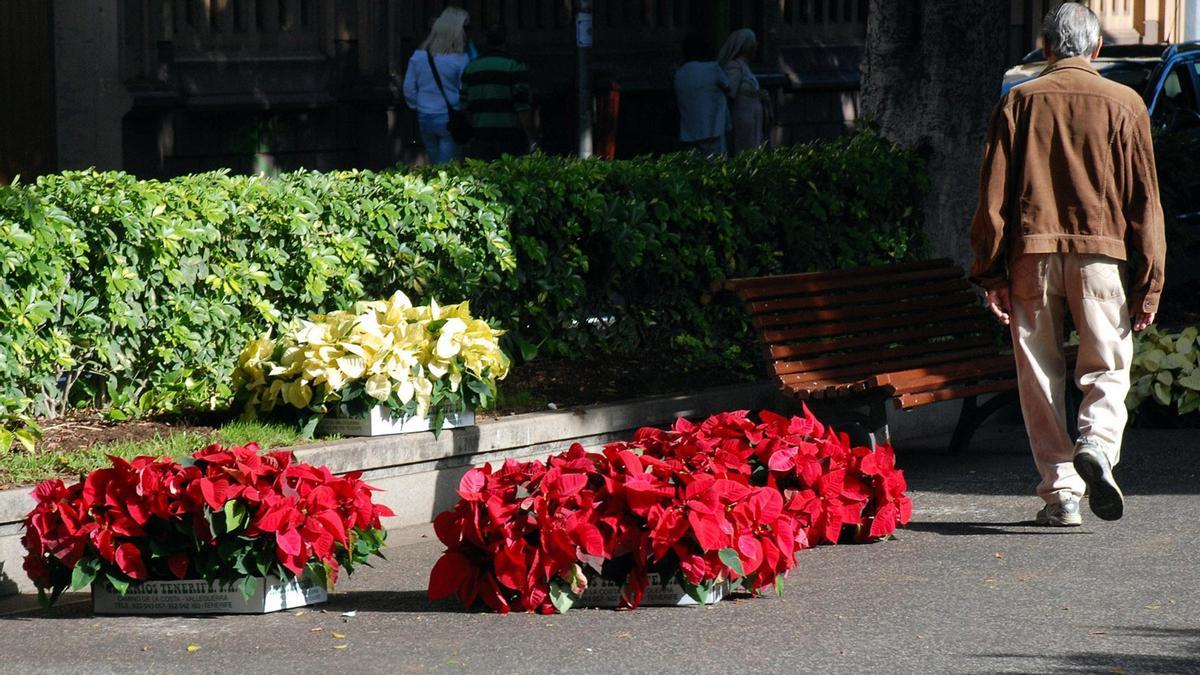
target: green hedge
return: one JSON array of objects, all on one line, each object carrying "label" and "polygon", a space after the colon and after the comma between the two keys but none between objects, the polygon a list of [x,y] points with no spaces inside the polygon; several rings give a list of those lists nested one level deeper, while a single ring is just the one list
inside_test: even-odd
[{"label": "green hedge", "polygon": [[23,411],[48,416],[74,405],[99,405],[116,417],[160,410],[219,407],[229,402],[228,376],[246,339],[280,322],[404,289],[415,301],[471,299],[474,311],[510,330],[510,348],[528,358],[534,354],[575,355],[661,349],[665,365],[696,358],[745,360],[747,342],[739,312],[711,292],[726,277],[857,265],[910,258],[919,246],[919,217],[913,210],[925,183],[918,160],[869,135],[713,163],[691,155],[608,162],[535,157],[417,172],[292,173],[269,179],[212,173],[186,176],[165,182],[141,181],[123,173],[71,172],[45,177],[33,185],[0,187],[0,406],[0,415]]}]

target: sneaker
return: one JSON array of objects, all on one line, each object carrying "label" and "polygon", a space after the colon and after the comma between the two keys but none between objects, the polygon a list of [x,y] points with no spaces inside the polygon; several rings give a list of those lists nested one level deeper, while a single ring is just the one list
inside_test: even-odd
[{"label": "sneaker", "polygon": [[1038,525],[1058,527],[1070,527],[1082,525],[1082,520],[1079,508],[1079,501],[1075,499],[1067,499],[1059,502],[1048,504],[1037,513],[1035,521]]},{"label": "sneaker", "polygon": [[1093,442],[1082,440],[1077,446],[1073,461],[1074,467],[1088,487],[1089,506],[1095,515],[1104,520],[1117,520],[1122,517],[1124,503],[1123,494],[1114,479],[1109,461],[1100,448]]}]

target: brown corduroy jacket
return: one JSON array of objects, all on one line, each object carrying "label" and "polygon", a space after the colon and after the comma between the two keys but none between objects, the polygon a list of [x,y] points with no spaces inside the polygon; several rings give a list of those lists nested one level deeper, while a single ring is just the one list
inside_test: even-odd
[{"label": "brown corduroy jacket", "polygon": [[1135,263],[1129,292],[1131,310],[1156,313],[1163,284],[1166,245],[1149,120],[1144,102],[1131,88],[1102,78],[1084,56],[1057,60],[1037,78],[1010,89],[992,114],[981,168],[979,204],[971,226],[971,239],[975,256],[971,280],[989,289],[1007,285],[1006,263],[1025,253],[1065,253],[1098,254]]}]

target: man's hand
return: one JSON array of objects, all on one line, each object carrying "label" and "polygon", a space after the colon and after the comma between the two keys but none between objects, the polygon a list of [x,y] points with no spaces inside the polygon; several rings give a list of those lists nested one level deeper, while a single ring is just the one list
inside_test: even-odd
[{"label": "man's hand", "polygon": [[988,308],[997,318],[1000,322],[1007,326],[1010,322],[1011,303],[1010,300],[1010,290],[1008,286],[1004,286],[986,291],[986,300]]},{"label": "man's hand", "polygon": [[1140,332],[1144,330],[1154,323],[1156,316],[1156,312],[1137,312],[1134,317],[1133,330],[1136,332]]}]

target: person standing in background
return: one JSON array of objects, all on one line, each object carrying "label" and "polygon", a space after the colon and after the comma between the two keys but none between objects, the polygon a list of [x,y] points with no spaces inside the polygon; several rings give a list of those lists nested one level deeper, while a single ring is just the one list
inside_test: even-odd
[{"label": "person standing in background", "polygon": [[730,136],[730,149],[733,155],[759,147],[765,142],[764,123],[766,92],[762,90],[757,79],[750,69],[749,63],[757,54],[757,38],[751,29],[740,29],[731,34],[720,51],[718,61],[727,76],[730,87],[732,122],[732,132]]},{"label": "person standing in background", "polygon": [[470,157],[490,161],[507,154],[517,156],[528,154],[536,148],[536,130],[534,125],[528,71],[526,65],[514,59],[506,52],[507,32],[503,25],[494,25],[487,30],[485,51],[468,65],[462,76],[462,109],[469,114],[474,135],[468,153]]},{"label": "person standing in background", "polygon": [[680,141],[690,149],[694,149],[708,156],[723,156],[727,154],[726,135],[730,128],[728,97],[733,94],[727,74],[710,56],[711,52],[702,38],[693,34],[686,36],[682,44],[684,62],[676,72],[674,78],[674,85],[680,117]]},{"label": "person standing in background", "polygon": [[[447,7],[435,21],[426,39],[410,58],[403,82],[403,92],[407,105],[417,112],[420,134],[431,164],[440,164],[454,160],[459,155],[459,149],[448,129],[450,107],[459,107],[461,76],[468,62],[466,28],[470,17],[465,10],[455,7]],[[437,68],[437,79],[432,68]]]}]

